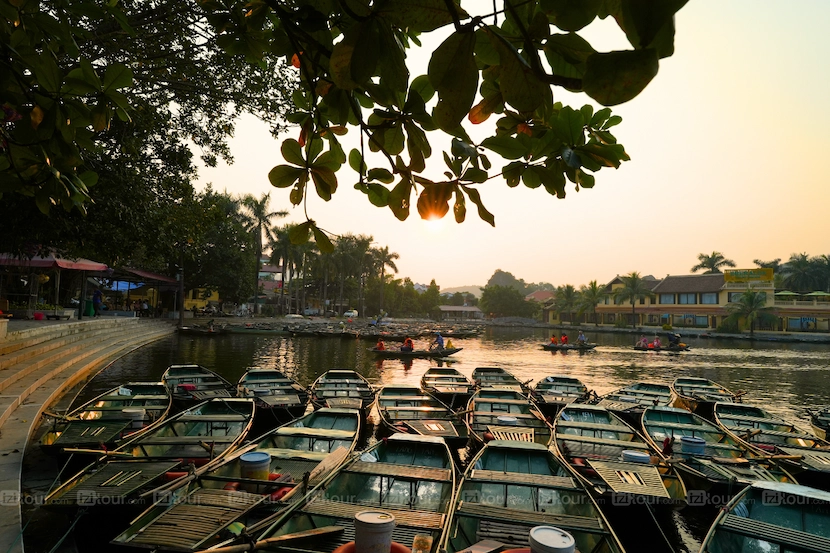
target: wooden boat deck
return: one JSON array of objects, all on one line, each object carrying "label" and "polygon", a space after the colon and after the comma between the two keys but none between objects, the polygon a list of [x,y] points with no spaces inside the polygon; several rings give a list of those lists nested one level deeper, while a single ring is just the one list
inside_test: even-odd
[{"label": "wooden boat deck", "polygon": [[588,460],[588,464],[594,469],[604,482],[608,484],[615,493],[627,493],[669,498],[669,494],[656,467],[652,465],[611,461]]},{"label": "wooden boat deck", "polygon": [[719,524],[719,528],[751,538],[758,539],[781,545],[788,549],[792,548],[801,551],[815,553],[825,553],[830,551],[830,538],[769,523],[751,519],[728,513]]},{"label": "wooden boat deck", "polygon": [[157,445],[187,445],[203,443],[209,444],[212,443],[225,443],[229,444],[234,442],[241,437],[238,434],[234,435],[223,436],[209,435],[177,436],[167,436],[149,437],[138,442],[134,445],[140,446]]},{"label": "wooden boat deck", "polygon": [[460,437],[454,424],[449,420],[444,420],[424,419],[422,420],[409,420],[403,421],[405,425],[409,427],[414,431],[422,435],[442,437]]},{"label": "wooden boat deck", "polygon": [[359,461],[355,461],[346,468],[346,472],[360,473],[384,476],[389,476],[420,480],[426,480],[444,482],[452,482],[452,474],[450,469],[383,463]]},{"label": "wooden boat deck", "polygon": [[475,469],[471,471],[469,479],[473,481],[478,481],[502,483],[507,484],[524,484],[537,487],[566,488],[571,489],[577,488],[573,478],[560,476],[520,473],[496,471],[479,469]]},{"label": "wooden boat deck", "polygon": [[355,514],[361,511],[372,508],[380,509],[393,515],[398,526],[407,526],[428,529],[442,529],[445,519],[445,514],[438,512],[405,509],[392,507],[385,505],[366,505],[320,500],[314,500],[303,507],[302,511],[310,514],[347,519],[350,524]]},{"label": "wooden boat deck", "polygon": [[806,465],[816,470],[823,471],[830,471],[830,451],[824,450],[807,449],[791,447],[784,447],[782,446],[778,448],[788,455],[802,456],[802,462]]},{"label": "wooden boat deck", "polygon": [[294,394],[277,394],[275,395],[254,395],[255,398],[271,407],[300,405],[304,403],[300,399],[298,395]]},{"label": "wooden boat deck", "polygon": [[190,551],[200,549],[203,543],[214,536],[245,513],[263,501],[266,496],[258,494],[252,494],[242,491],[233,491],[199,488],[189,495],[185,500],[166,511],[142,529],[127,543],[131,545],[160,546],[173,549]]},{"label": "wooden boat deck", "polygon": [[535,429],[531,427],[511,426],[502,426],[492,425],[488,427],[489,432],[498,440],[529,442],[535,442]]},{"label": "wooden boat deck", "polygon": [[[530,525],[549,525],[568,530],[599,533],[609,533],[599,518],[572,515],[556,514],[507,508],[493,505],[460,501],[457,510],[458,515],[472,517],[481,519],[478,538],[483,539],[488,538],[497,539],[504,536],[504,529],[513,528],[518,524],[525,526]],[[527,529],[522,527],[521,531],[527,540]]]},{"label": "wooden boat deck", "polygon": [[180,462],[176,461],[148,461],[144,462],[126,461],[111,461],[60,495],[50,500],[50,503],[63,505],[74,504],[83,505],[87,503],[94,504],[100,503],[105,501],[112,505],[123,503],[128,496],[169,471],[179,466]]},{"label": "wooden boat deck", "polygon": [[557,423],[557,428],[570,428],[599,431],[622,432],[631,433],[631,430],[624,426],[617,424],[594,423],[590,422],[571,421],[560,419]]},{"label": "wooden boat deck", "polygon": [[579,442],[584,445],[610,446],[619,447],[626,449],[635,449],[650,450],[649,446],[642,442],[593,437],[574,434],[561,433],[557,433],[556,438],[562,441]]},{"label": "wooden boat deck", "polygon": [[215,398],[226,397],[231,397],[231,392],[225,388],[216,388],[218,389],[198,390],[188,392],[193,399],[200,402]]},{"label": "wooden boat deck", "polygon": [[360,410],[364,404],[360,397],[332,397],[330,398],[326,398],[325,402],[327,407],[334,408],[338,408],[355,409]]},{"label": "wooden boat deck", "polygon": [[72,421],[64,428],[60,435],[54,443],[55,446],[72,446],[82,443],[110,443],[116,441],[122,434],[132,423],[132,421],[126,420],[97,420],[93,421]]}]

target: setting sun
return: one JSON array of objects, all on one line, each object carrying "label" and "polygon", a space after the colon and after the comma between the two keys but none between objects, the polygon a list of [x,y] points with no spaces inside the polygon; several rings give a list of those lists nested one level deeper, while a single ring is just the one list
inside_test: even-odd
[{"label": "setting sun", "polygon": [[446,225],[445,218],[431,217],[432,218],[422,220],[425,228],[431,233],[439,233],[443,231]]}]

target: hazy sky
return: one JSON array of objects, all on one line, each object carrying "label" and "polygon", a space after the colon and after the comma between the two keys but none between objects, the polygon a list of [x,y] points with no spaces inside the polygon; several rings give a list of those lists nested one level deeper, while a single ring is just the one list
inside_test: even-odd
[{"label": "hazy sky", "polygon": [[[367,234],[399,255],[398,274],[426,284],[433,278],[442,288],[485,283],[496,269],[508,271],[525,281],[580,285],[596,278],[601,284],[630,271],[662,277],[668,274],[687,274],[701,252],[719,251],[742,267],[754,267],[753,259],[787,258],[793,253],[830,254],[830,195],[827,184],[830,83],[830,1],[693,0],[676,15],[676,54],[661,61],[659,73],[646,90],[631,102],[611,109],[624,119],[614,132],[632,159],[617,170],[607,168],[596,173],[596,187],[576,193],[571,184],[563,201],[539,189],[509,188],[498,178],[479,187],[485,205],[495,215],[496,228],[478,219],[474,206],[468,203],[467,222],[457,225],[450,214],[439,222],[423,222],[413,207],[408,221],[399,223],[388,208],[375,208],[353,186],[357,176],[347,168],[339,173],[339,189],[328,204],[312,193],[308,215],[332,233]],[[200,182],[236,194],[272,192],[272,208],[290,210],[289,222],[305,220],[302,207],[292,208],[287,191],[270,187],[266,173],[281,161],[279,144],[261,123],[247,118],[240,123],[231,145],[235,164],[202,170]],[[627,48],[615,24],[601,23],[582,33],[599,51]],[[434,132],[432,161],[443,171],[439,152],[450,144]],[[585,96],[570,96],[554,88],[554,97],[576,107],[592,101]]]}]

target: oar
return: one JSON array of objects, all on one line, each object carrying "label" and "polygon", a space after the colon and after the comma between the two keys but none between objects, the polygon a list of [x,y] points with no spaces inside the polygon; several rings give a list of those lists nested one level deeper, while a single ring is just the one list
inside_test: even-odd
[{"label": "oar", "polygon": [[[250,543],[223,547],[209,550],[209,553],[238,553],[263,549],[273,544],[288,542],[311,537],[315,537],[338,533],[343,531],[346,527],[333,525],[283,535],[258,541],[254,543]],[[208,550],[204,550],[197,553],[208,553]]]},{"label": "oar", "polygon": [[133,457],[133,454],[128,452],[99,450],[79,448],[64,448],[62,451],[65,453],[69,453],[73,454],[77,453],[84,454],[91,454],[103,456],[114,456]]}]

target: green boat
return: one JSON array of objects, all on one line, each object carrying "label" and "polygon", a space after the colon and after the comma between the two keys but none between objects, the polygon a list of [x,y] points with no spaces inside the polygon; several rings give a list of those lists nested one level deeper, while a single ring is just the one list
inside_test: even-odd
[{"label": "green boat", "polygon": [[467,445],[469,438],[468,428],[449,407],[415,386],[384,386],[378,394],[376,404],[381,421],[387,432],[411,433],[438,437],[444,439],[452,449],[458,449]]},{"label": "green boat", "polygon": [[[661,406],[646,408],[642,415],[642,426],[648,441],[665,455],[681,476],[690,489],[706,491],[718,496],[731,496],[750,483],[757,480],[793,482],[791,475],[781,469],[774,461],[764,458],[762,452],[753,446],[747,447],[727,434],[723,429],[684,409]],[[698,442],[689,438],[703,440]]]},{"label": "green boat", "polygon": [[421,386],[423,390],[431,394],[444,403],[454,409],[458,409],[466,406],[473,392],[473,384],[471,380],[455,369],[438,367],[430,367],[424,374],[421,379]]},{"label": "green boat", "polygon": [[250,368],[240,379],[237,385],[237,396],[254,398],[256,404],[258,417],[265,417],[271,422],[285,423],[301,416],[305,413],[309,397],[308,391],[295,380],[276,369]]},{"label": "green boat", "polygon": [[555,417],[560,409],[571,402],[589,400],[591,394],[586,386],[577,378],[559,375],[552,375],[543,378],[536,383],[532,390],[532,399],[545,416]]},{"label": "green boat", "polygon": [[500,388],[515,391],[522,394],[529,394],[530,390],[527,385],[531,381],[522,382],[509,372],[501,368],[495,367],[479,367],[474,369],[472,379],[477,386],[482,387]]},{"label": "green boat", "polygon": [[823,407],[813,407],[806,410],[810,418],[811,428],[815,435],[822,439],[827,439],[828,433],[830,430],[830,407],[827,406]]},{"label": "green boat", "polygon": [[601,397],[594,403],[607,409],[620,417],[635,428],[639,428],[643,411],[648,407],[657,406],[669,406],[672,401],[671,386],[664,384],[641,382],[637,382],[605,395]]},{"label": "green boat", "polygon": [[702,543],[699,553],[827,553],[830,549],[830,493],[804,486],[773,482],[756,482],[746,488],[732,499],[719,513]]},{"label": "green boat", "polygon": [[514,548],[528,548],[528,534],[531,528],[540,525],[551,525],[564,530],[573,536],[578,551],[601,553],[616,553],[624,551],[614,532],[590,495],[564,464],[544,444],[495,441],[488,443],[470,463],[460,484],[456,502],[440,550],[450,553],[459,553],[484,540],[493,540]]},{"label": "green boat", "polygon": [[313,533],[310,537],[269,545],[269,551],[330,553],[339,547],[354,541],[354,514],[368,510],[381,510],[394,516],[396,524],[392,534],[392,540],[409,548],[417,534],[427,534],[433,538],[429,553],[437,553],[454,499],[455,481],[455,470],[450,450],[441,438],[401,434],[395,434],[353,458],[301,500],[297,502],[258,538],[262,541],[271,538],[295,536],[299,533]]},{"label": "green boat", "polygon": [[333,369],[326,372],[316,379],[311,388],[311,401],[315,409],[323,407],[335,407],[359,410],[365,415],[369,407],[373,404],[375,397],[375,392],[371,384],[361,375],[355,371],[343,369]]},{"label": "green boat", "polygon": [[[360,413],[355,410],[324,408],[273,430],[230,455],[208,465],[194,474],[156,490],[157,502],[134,520],[130,527],[113,540],[113,544],[173,551],[195,551],[216,545],[234,522],[242,522],[250,534],[270,525],[276,515],[339,467],[354,450],[360,433]],[[258,453],[268,465],[259,469],[260,474],[249,476],[243,461],[251,458],[250,453]]]},{"label": "green boat", "polygon": [[760,449],[764,454],[776,456],[783,467],[798,479],[798,483],[827,490],[830,486],[830,443],[792,424],[760,407],[742,404],[728,403],[716,403],[714,409],[715,422],[733,438],[745,446]]},{"label": "green boat", "polygon": [[199,365],[191,364],[170,365],[162,376],[162,381],[168,388],[173,397],[174,406],[181,410],[210,399],[222,397],[231,397],[234,386],[224,378],[212,371]]},{"label": "green boat", "polygon": [[494,439],[498,440],[532,442],[547,445],[551,442],[551,428],[543,416],[526,396],[510,389],[494,388],[482,388],[473,395],[467,409],[467,422],[472,437],[479,444],[484,444]]},{"label": "green boat", "polygon": [[672,383],[671,387],[674,398],[671,406],[686,409],[707,418],[711,418],[715,402],[739,402],[742,394],[736,394],[721,385],[706,378],[686,377],[679,377]]},{"label": "green boat", "polygon": [[233,451],[245,438],[253,420],[254,404],[251,399],[233,398],[220,398],[205,402],[156,424],[140,436],[129,440],[112,452],[103,452],[99,459],[71,478],[45,498],[45,506],[61,507],[133,505],[143,503],[163,481],[186,476],[190,466],[199,467]]},{"label": "green boat", "polygon": [[161,420],[169,413],[172,403],[172,398],[166,386],[160,382],[132,382],[112,388],[62,415],[55,415],[53,425],[41,438],[41,448],[51,454],[58,454],[65,448],[79,449],[110,450],[114,449],[127,438],[133,438],[148,430],[157,421]]}]

